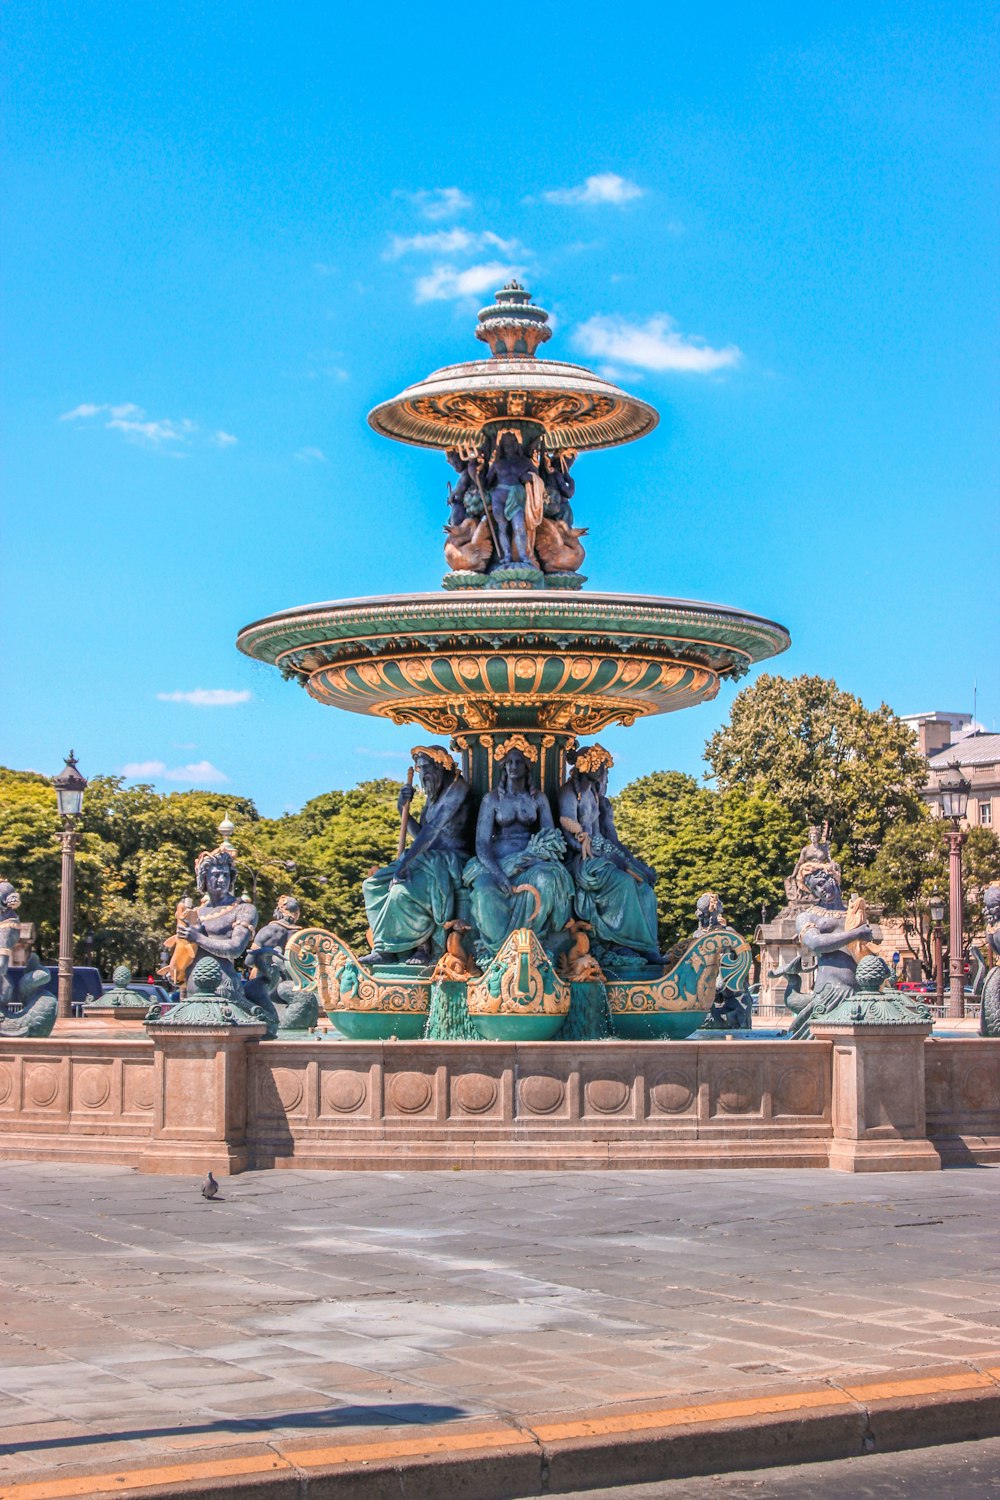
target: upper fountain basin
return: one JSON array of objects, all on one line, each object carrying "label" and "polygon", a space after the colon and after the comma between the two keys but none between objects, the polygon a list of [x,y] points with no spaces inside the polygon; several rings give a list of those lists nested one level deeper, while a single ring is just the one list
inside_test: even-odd
[{"label": "upper fountain basin", "polygon": [[654,596],[481,589],[473,594],[431,593],[330,601],[283,611],[243,627],[236,644],[246,655],[277,666],[284,676],[299,680],[318,701],[348,710],[387,717],[398,723],[418,723],[439,734],[508,726],[590,734],[613,722],[630,724],[639,716],[671,711],[715,697],[721,678],[739,678],[754,664],[786,650],[791,639],[782,625],[726,606]]}]

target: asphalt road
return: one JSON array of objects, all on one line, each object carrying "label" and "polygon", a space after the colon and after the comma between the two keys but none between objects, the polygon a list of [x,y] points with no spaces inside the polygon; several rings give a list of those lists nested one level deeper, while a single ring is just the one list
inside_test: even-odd
[{"label": "asphalt road", "polygon": [[558,1500],[997,1500],[1000,1495],[1000,1438],[941,1447],[920,1449],[762,1471],[757,1470],[562,1495]]}]

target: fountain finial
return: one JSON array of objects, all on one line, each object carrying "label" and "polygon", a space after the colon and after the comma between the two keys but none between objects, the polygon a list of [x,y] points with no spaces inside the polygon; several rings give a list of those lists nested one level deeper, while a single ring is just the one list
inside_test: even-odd
[{"label": "fountain finial", "polygon": [[534,356],[539,345],[551,337],[547,311],[531,302],[531,293],[514,278],[495,293],[495,304],[479,311],[476,338],[488,344],[495,358],[522,358]]}]

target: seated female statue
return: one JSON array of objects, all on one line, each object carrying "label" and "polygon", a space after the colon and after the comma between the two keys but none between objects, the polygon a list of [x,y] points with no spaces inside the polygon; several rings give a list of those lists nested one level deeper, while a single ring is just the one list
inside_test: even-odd
[{"label": "seated female statue", "polygon": [[590,924],[596,941],[595,950],[602,962],[642,957],[656,963],[660,958],[657,934],[657,914],[654,871],[623,845],[618,837],[607,791],[608,772],[613,763],[610,753],[598,744],[579,752],[559,795],[560,822],[569,843],[568,864],[576,885],[575,915]]},{"label": "seated female statue", "polygon": [[511,932],[525,927],[534,930],[542,942],[563,929],[572,915],[573,881],[562,860],[567,844],[555,826],[547,797],[532,786],[528,761],[536,759],[538,751],[522,735],[514,735],[493,751],[500,768],[497,785],[482,798],[476,829],[476,856],[465,866],[463,882],[472,888],[471,904],[474,924],[478,932],[477,955],[491,958]]}]

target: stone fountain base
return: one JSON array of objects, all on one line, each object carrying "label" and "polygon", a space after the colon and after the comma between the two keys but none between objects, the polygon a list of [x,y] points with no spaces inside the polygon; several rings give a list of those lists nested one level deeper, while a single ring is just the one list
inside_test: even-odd
[{"label": "stone fountain base", "polygon": [[144,1172],[195,1175],[277,1167],[352,1170],[549,1170],[714,1167],[831,1167],[847,1171],[933,1170],[941,1164],[1000,1164],[1000,1039],[929,1039],[848,1029],[824,1039],[657,1042],[370,1042],[327,1039],[260,1041],[253,1026],[199,1034],[167,1028],[143,1039],[97,1027],[95,1038],[0,1039],[0,1132],[7,1161],[85,1161],[130,1165]]}]

